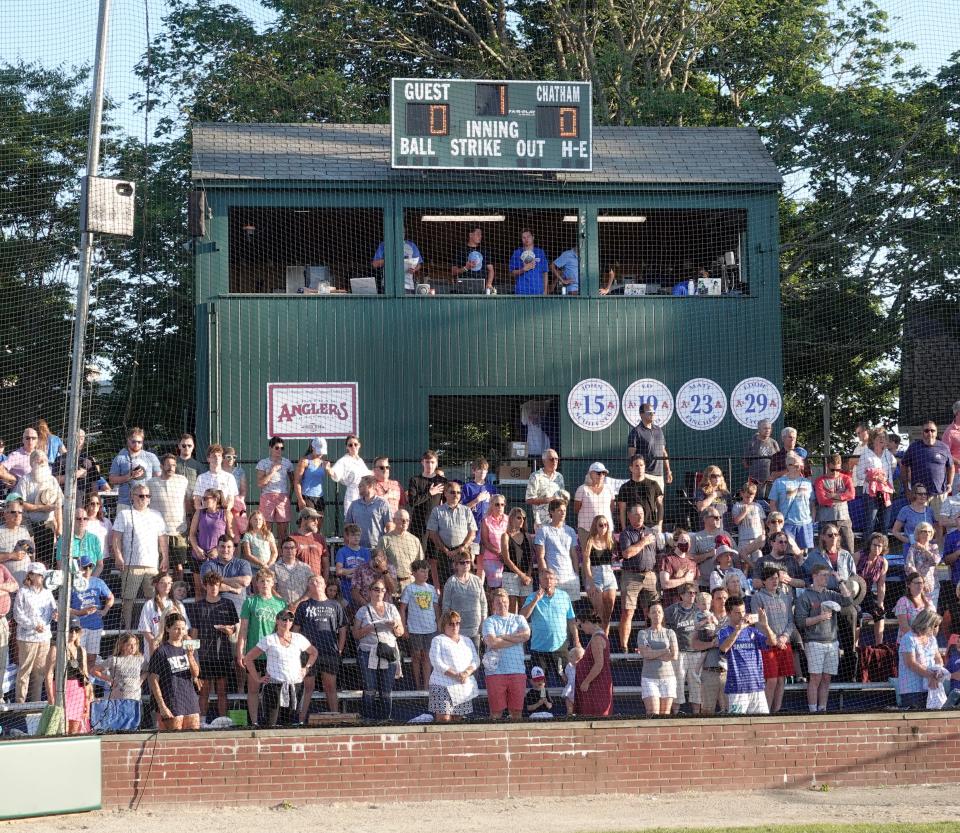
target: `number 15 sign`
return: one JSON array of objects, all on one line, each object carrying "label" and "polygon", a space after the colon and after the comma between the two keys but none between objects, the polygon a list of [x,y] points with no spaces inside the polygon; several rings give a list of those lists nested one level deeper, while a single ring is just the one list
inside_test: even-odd
[{"label": "number 15 sign", "polygon": [[567,406],[570,418],[579,428],[589,431],[600,431],[614,424],[620,412],[620,403],[617,391],[610,383],[598,378],[590,378],[579,381],[571,390],[568,396]]}]

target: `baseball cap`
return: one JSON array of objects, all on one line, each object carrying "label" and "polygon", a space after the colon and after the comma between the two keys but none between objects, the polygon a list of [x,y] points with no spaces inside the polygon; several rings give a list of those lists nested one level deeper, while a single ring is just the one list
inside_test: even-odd
[{"label": "baseball cap", "polygon": [[733,555],[737,554],[737,550],[725,545],[721,545],[716,547],[716,556],[728,553]]},{"label": "baseball cap", "polygon": [[47,571],[45,565],[39,562],[32,562],[29,566],[27,570],[28,574],[46,575]]},{"label": "baseball cap", "polygon": [[91,566],[95,565],[95,560],[88,555],[84,555],[79,558],[78,564],[81,569]]},{"label": "baseball cap", "polygon": [[603,463],[598,461],[590,465],[589,470],[590,472],[601,473],[608,473],[608,469],[604,465]]},{"label": "baseball cap", "polygon": [[24,499],[20,493],[12,491],[6,495],[5,502],[10,503],[17,501],[21,501]]},{"label": "baseball cap", "polygon": [[544,670],[539,666],[532,666],[530,676],[532,680],[544,679],[545,675]]},{"label": "baseball cap", "polygon": [[314,452],[322,456],[326,456],[328,449],[326,439],[322,437],[316,437],[311,440],[311,446]]},{"label": "baseball cap", "polygon": [[322,516],[314,509],[310,507],[306,507],[300,511],[300,517],[303,518],[318,519]]}]

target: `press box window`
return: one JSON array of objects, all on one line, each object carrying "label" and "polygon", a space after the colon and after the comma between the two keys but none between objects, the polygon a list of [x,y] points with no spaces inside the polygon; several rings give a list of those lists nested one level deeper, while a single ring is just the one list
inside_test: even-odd
[{"label": "press box window", "polygon": [[651,209],[638,207],[634,209],[601,209],[597,216],[601,275],[601,285],[608,297],[664,295],[682,296],[695,295],[712,296],[749,295],[748,270],[743,260],[746,252],[746,211],[741,209]]}]

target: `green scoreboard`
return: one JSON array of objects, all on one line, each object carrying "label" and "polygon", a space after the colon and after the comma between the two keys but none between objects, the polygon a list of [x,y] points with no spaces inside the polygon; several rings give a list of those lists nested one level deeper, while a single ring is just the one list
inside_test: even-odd
[{"label": "green scoreboard", "polygon": [[496,170],[592,170],[592,117],[591,84],[586,82],[510,81],[411,79],[394,78],[391,84],[391,159],[393,168],[479,169]]}]

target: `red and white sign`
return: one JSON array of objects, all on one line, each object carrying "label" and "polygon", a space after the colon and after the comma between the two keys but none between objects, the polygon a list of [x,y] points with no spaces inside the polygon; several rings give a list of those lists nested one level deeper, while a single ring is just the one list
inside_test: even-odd
[{"label": "red and white sign", "polygon": [[341,438],[358,433],[358,391],[356,382],[341,382],[337,383],[267,383],[267,436],[279,436],[285,438],[311,438],[316,437]]},{"label": "red and white sign", "polygon": [[568,394],[568,414],[575,425],[584,430],[591,431],[599,431],[609,427],[616,421],[620,411],[619,395],[609,382],[596,378],[590,378],[579,381]]},{"label": "red and white sign", "polygon": [[769,420],[772,424],[779,416],[782,409],[782,398],[779,391],[771,381],[761,377],[750,377],[741,381],[731,392],[731,409],[737,422],[748,428],[757,429],[760,420]]},{"label": "red and white sign", "polygon": [[662,428],[672,417],[674,410],[674,401],[670,390],[659,380],[644,378],[633,382],[624,393],[621,404],[626,421],[633,427],[640,423],[640,414],[643,404],[652,404],[654,411],[654,424]]},{"label": "red and white sign", "polygon": [[704,378],[696,378],[688,381],[679,390],[676,397],[676,412],[682,423],[693,430],[709,430],[715,428],[724,418],[727,408],[726,396],[718,384],[712,380]]}]

